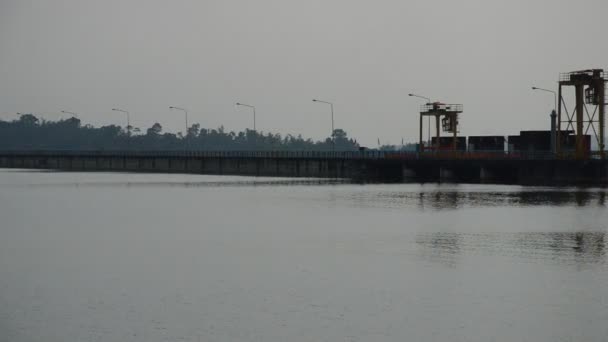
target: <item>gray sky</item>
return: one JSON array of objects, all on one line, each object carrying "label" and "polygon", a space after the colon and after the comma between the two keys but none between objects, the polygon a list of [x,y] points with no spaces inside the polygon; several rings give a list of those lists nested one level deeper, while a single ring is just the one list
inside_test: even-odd
[{"label": "gray sky", "polygon": [[381,0],[371,1],[349,0],[217,0],[132,0],[0,0],[0,119],[16,118],[15,112],[41,113],[46,119],[59,119],[61,110],[78,111],[84,123],[99,125],[114,123],[124,125],[124,115],[109,110],[115,106],[131,111],[133,125],[144,129],[159,121],[167,131],[183,130],[183,114],[169,111],[168,106],[182,106],[190,109],[190,121],[212,128],[224,125],[227,130],[242,130],[252,126],[252,116],[246,108],[234,109],[236,100],[257,106],[257,130],[300,134],[317,139],[330,135],[329,107],[311,102],[312,97],[334,102],[336,127],[342,128],[365,145],[375,146],[378,137],[384,142],[417,141],[419,100],[407,96],[411,91],[450,103],[462,103],[461,134],[512,134],[522,129],[548,129],[548,114],[553,106],[553,95],[530,91],[531,85],[555,89],[559,72],[607,66],[608,44],[604,22],[608,8],[607,0]]}]

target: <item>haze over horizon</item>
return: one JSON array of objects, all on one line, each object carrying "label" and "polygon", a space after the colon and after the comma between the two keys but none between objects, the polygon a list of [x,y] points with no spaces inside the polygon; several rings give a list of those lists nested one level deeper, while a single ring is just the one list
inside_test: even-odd
[{"label": "haze over horizon", "polygon": [[0,120],[14,119],[16,112],[39,114],[52,121],[62,117],[60,110],[77,112],[83,122],[97,125],[125,124],[124,116],[110,110],[114,107],[130,110],[132,125],[144,129],[159,121],[166,131],[183,131],[183,113],[169,110],[169,105],[189,108],[189,121],[211,129],[222,125],[228,130],[243,130],[252,126],[251,112],[245,108],[235,109],[235,101],[257,106],[257,129],[266,132],[299,134],[318,140],[330,135],[329,107],[311,102],[316,98],[334,102],[336,128],[342,128],[363,145],[375,146],[378,138],[384,143],[416,142],[418,131],[418,107],[424,100],[407,97],[408,93],[421,94],[443,102],[465,104],[460,121],[462,135],[493,134],[508,135],[524,129],[548,129],[553,95],[531,91],[531,85],[555,89],[559,72],[608,67],[604,19],[608,3],[600,0],[566,1],[429,0],[421,1],[272,0],[246,1],[96,1],[84,0],[30,1],[0,0]]}]

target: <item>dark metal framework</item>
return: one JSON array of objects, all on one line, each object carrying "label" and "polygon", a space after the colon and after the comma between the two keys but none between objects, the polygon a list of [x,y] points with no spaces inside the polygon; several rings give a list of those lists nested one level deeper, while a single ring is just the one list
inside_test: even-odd
[{"label": "dark metal framework", "polygon": [[[557,150],[558,154],[563,156],[568,152],[563,149],[561,136],[562,132],[562,124],[566,125],[564,131],[574,131],[576,136],[575,145],[575,157],[578,159],[588,158],[588,152],[591,146],[585,146],[585,141],[584,136],[592,132],[598,144],[600,157],[605,159],[605,131],[606,83],[608,80],[606,72],[602,69],[591,69],[560,74],[558,95],[559,101],[558,109]],[[562,95],[563,92],[562,87],[573,86],[575,91],[575,106],[569,109]]]},{"label": "dark metal framework", "polygon": [[456,151],[457,147],[458,119],[458,114],[463,112],[463,104],[446,104],[438,102],[428,103],[420,107],[420,137],[419,141],[420,145],[420,151],[423,151],[423,116],[434,116],[436,123],[436,139],[434,147],[428,147],[428,149],[434,149],[439,152],[440,148],[440,143],[441,129],[445,132],[453,134],[452,149]]}]

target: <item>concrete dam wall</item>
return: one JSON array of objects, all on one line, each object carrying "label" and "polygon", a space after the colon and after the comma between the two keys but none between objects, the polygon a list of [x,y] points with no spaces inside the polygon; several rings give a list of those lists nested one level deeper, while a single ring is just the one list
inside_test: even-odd
[{"label": "concrete dam wall", "polygon": [[220,175],[232,175],[296,177],[333,178],[355,178],[359,177],[361,163],[355,160],[320,158],[311,157],[307,158],[256,157],[236,157],[223,155],[211,156],[148,156],[126,155],[119,156],[84,154],[72,155],[38,155],[15,154],[0,156],[0,168],[51,169],[73,171],[111,171],[134,172],[185,173]]},{"label": "concrete dam wall", "polygon": [[344,178],[362,181],[393,181],[520,184],[529,185],[608,185],[608,162],[600,159],[578,160],[511,158],[445,158],[427,155],[374,152],[363,153],[355,152],[161,152],[47,152],[21,151],[17,152],[0,152],[0,168],[49,169],[72,171],[101,171],[179,173],[283,177]]}]

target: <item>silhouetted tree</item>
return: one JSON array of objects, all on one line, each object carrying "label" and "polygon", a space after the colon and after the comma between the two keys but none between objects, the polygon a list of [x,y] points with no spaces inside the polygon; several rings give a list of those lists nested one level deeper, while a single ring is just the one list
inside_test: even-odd
[{"label": "silhouetted tree", "polygon": [[146,135],[156,137],[162,132],[162,126],[158,123],[154,123],[152,127],[148,128],[146,131]]}]

